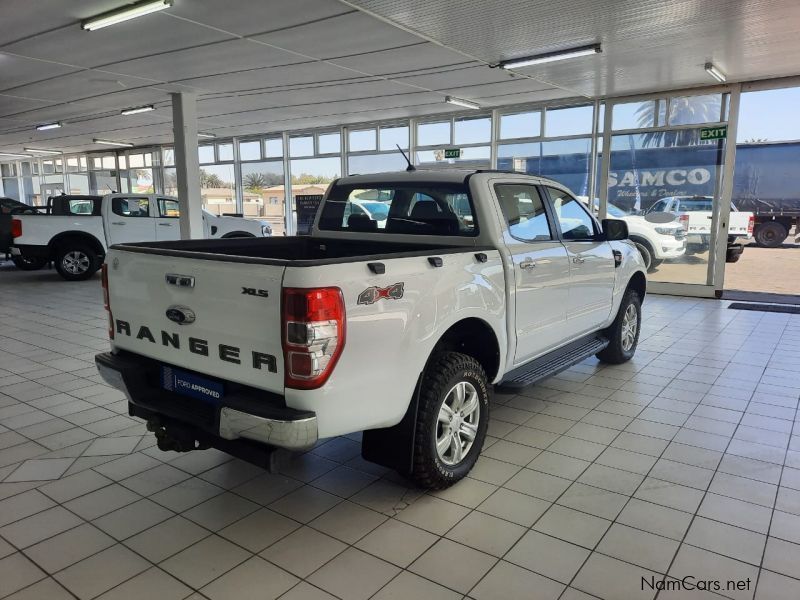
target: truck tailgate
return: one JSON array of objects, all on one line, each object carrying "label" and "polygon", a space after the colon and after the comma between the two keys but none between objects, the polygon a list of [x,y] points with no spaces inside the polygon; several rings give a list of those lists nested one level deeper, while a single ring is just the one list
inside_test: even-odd
[{"label": "truck tailgate", "polygon": [[169,366],[182,367],[212,378],[227,380],[282,394],[284,390],[283,360],[281,334],[281,284],[284,272],[283,266],[205,260],[130,252],[113,248],[107,256],[110,309],[115,333],[112,346],[154,359]]}]

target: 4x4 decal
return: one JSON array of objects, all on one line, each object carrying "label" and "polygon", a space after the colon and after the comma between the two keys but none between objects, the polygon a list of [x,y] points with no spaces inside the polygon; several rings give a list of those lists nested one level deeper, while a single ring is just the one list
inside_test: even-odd
[{"label": "4x4 decal", "polygon": [[357,304],[362,305],[370,305],[382,299],[396,300],[402,298],[404,293],[404,282],[399,282],[383,288],[377,287],[371,287],[366,289],[359,294]]}]

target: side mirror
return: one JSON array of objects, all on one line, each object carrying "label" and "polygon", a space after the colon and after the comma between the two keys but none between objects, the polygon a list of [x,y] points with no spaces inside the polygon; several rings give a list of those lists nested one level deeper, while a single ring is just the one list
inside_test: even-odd
[{"label": "side mirror", "polygon": [[623,240],[628,239],[629,235],[627,223],[623,220],[615,219],[602,219],[602,229],[606,240],[609,241]]}]

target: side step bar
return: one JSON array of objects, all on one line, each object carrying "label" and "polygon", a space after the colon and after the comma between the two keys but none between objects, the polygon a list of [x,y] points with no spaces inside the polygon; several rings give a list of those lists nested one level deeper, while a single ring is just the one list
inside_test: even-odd
[{"label": "side step bar", "polygon": [[606,348],[610,341],[597,333],[575,341],[544,356],[538,358],[507,373],[502,381],[494,386],[500,391],[515,391],[557,374]]}]

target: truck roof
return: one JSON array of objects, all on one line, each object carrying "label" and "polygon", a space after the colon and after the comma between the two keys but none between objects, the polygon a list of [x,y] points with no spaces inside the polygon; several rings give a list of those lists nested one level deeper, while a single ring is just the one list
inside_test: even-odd
[{"label": "truck roof", "polygon": [[357,185],[361,183],[372,185],[379,183],[416,182],[431,183],[463,183],[468,176],[481,173],[492,173],[501,174],[530,181],[543,182],[564,187],[557,182],[546,177],[511,171],[483,169],[460,169],[432,170],[418,169],[413,171],[399,171],[360,175],[351,175],[339,178],[336,183],[342,185]]}]

